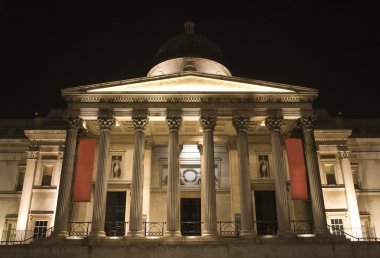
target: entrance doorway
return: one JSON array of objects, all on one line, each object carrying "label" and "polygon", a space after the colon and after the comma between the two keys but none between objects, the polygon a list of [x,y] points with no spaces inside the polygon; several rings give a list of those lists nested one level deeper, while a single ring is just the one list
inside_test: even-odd
[{"label": "entrance doorway", "polygon": [[126,196],[126,192],[107,192],[106,210],[105,223],[105,231],[107,236],[125,236],[125,210]]},{"label": "entrance doorway", "polygon": [[278,227],[277,220],[276,206],[275,193],[274,191],[255,191],[255,199],[256,221],[257,235],[276,235]]},{"label": "entrance doorway", "polygon": [[184,236],[200,236],[201,234],[201,199],[199,198],[181,198],[181,234]]}]

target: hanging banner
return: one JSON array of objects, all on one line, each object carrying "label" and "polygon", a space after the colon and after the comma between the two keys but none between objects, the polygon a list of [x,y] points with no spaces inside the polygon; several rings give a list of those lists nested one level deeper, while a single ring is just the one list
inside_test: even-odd
[{"label": "hanging banner", "polygon": [[78,146],[75,177],[74,188],[73,202],[91,202],[91,188],[92,178],[94,163],[96,140],[92,139],[83,139],[79,142]]},{"label": "hanging banner", "polygon": [[303,150],[302,143],[301,139],[293,138],[289,138],[285,140],[289,168],[290,176],[291,200],[308,200],[308,192],[307,183],[305,162]]}]

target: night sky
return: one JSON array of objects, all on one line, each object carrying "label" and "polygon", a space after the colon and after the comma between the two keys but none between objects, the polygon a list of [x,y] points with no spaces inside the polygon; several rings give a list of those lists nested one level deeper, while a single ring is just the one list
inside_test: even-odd
[{"label": "night sky", "polygon": [[[207,37],[221,48],[226,58],[226,65],[234,76],[291,84],[320,89],[319,97],[315,103],[316,108],[327,108],[334,117],[340,110],[345,118],[380,118],[380,81],[378,77],[380,70],[380,5],[361,2],[355,4],[344,1],[332,1],[328,3],[305,1],[282,1],[280,5],[268,0],[262,5],[247,2],[228,4],[218,1],[206,4],[199,1],[179,1],[171,5],[156,1],[155,5],[146,1],[121,1],[117,4],[89,5],[67,4],[41,3],[19,4],[14,1],[0,1],[0,80],[1,85],[0,118],[32,118],[37,111],[42,117],[52,108],[66,108],[59,89],[94,83],[126,79],[145,76],[152,66],[155,54],[161,45],[171,38],[183,32],[183,24],[188,18],[195,22],[195,31]],[[141,2],[140,7],[134,2]]]}]

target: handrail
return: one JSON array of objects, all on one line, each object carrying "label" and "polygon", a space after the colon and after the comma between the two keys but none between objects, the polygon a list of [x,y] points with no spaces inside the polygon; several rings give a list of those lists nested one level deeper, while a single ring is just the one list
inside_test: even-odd
[{"label": "handrail", "polygon": [[352,239],[355,239],[357,241],[363,241],[367,240],[371,241],[372,238],[375,241],[380,241],[380,238],[374,237],[367,237],[365,238],[361,237],[357,237],[350,234],[336,227],[331,225],[327,225],[329,229],[331,229],[335,231],[337,231]]}]

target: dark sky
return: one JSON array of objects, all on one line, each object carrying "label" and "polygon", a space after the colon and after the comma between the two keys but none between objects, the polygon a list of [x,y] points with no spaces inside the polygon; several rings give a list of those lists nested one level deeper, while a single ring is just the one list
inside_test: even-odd
[{"label": "dark sky", "polygon": [[[244,1],[227,4],[222,1],[205,4],[200,1],[178,1],[169,5],[158,1],[154,4],[144,1],[121,1],[117,4],[89,5],[68,4],[36,3],[18,5],[15,1],[0,1],[0,73],[1,85],[0,118],[30,118],[38,111],[43,117],[50,108],[64,108],[65,104],[60,95],[60,89],[82,85],[145,76],[153,64],[154,55],[162,44],[173,36],[182,33],[184,20],[190,19],[195,22],[195,31],[209,38],[221,48],[227,60],[225,64],[235,76],[292,84],[319,89],[320,95],[314,107],[326,107],[334,117],[340,110],[344,117],[366,118],[371,117],[380,118],[380,84],[378,79],[380,70],[380,5],[359,1],[355,4],[348,1],[333,1],[326,3],[315,1],[283,1],[279,4],[270,1],[260,4]],[[134,2],[141,2],[140,7]]]}]

